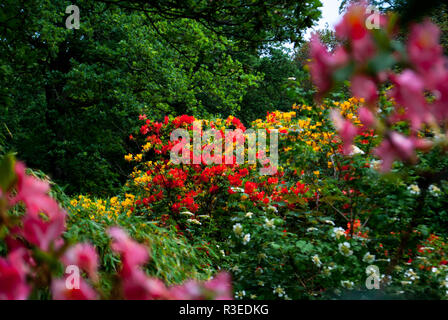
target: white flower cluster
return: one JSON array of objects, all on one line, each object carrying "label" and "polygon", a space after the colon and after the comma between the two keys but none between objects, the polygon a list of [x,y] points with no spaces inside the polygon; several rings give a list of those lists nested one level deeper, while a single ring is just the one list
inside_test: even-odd
[{"label": "white flower cluster", "polygon": [[345,280],[341,280],[341,286],[347,289],[352,290],[354,287],[354,283],[353,281]]},{"label": "white flower cluster", "polygon": [[317,254],[313,256],[312,255],[312,260],[314,264],[318,267],[321,267],[322,265],[322,263],[318,255]]},{"label": "white flower cluster", "polygon": [[265,218],[265,227],[270,228],[275,228],[274,221],[274,219],[269,219]]},{"label": "white flower cluster", "polygon": [[201,225],[201,222],[196,219],[188,219],[187,222],[196,224]]},{"label": "white flower cluster", "polygon": [[363,258],[363,262],[365,262],[369,264],[373,263],[374,262],[376,257],[374,257],[376,256],[369,253],[371,252],[367,252],[364,256]]},{"label": "white flower cluster", "polygon": [[245,245],[250,242],[251,236],[249,233],[243,235],[243,228],[241,224],[239,223],[235,224],[233,227],[234,234],[235,233],[238,237],[242,237],[243,243]]},{"label": "white flower cluster", "polygon": [[342,243],[341,242],[338,246],[339,251],[342,255],[347,257],[352,255],[353,253],[353,252],[350,248],[350,243],[346,242]]},{"label": "white flower cluster", "polygon": [[333,237],[335,237],[337,239],[341,238],[340,237],[345,235],[345,230],[343,228],[339,227],[337,227],[333,228],[332,238]]},{"label": "white flower cluster", "polygon": [[404,285],[412,284],[412,283],[420,278],[415,271],[411,268],[406,271],[404,275],[406,278],[406,280],[401,281],[401,284]]},{"label": "white flower cluster", "polygon": [[282,298],[282,296],[285,300],[289,300],[289,298],[286,293],[284,289],[285,288],[279,287],[281,286],[277,286],[273,288],[273,293],[279,297]]},{"label": "white flower cluster", "polygon": [[410,185],[409,185],[407,189],[408,189],[409,192],[413,195],[419,195],[421,191],[418,185],[414,184]]},{"label": "white flower cluster", "polygon": [[433,184],[431,184],[428,189],[431,195],[432,195],[436,197],[440,196],[442,193],[441,189],[440,188]]}]

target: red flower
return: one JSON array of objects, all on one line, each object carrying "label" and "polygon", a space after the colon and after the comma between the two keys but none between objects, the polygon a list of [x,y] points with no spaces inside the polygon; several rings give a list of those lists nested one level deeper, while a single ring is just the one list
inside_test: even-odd
[{"label": "red flower", "polygon": [[247,181],[245,184],[244,188],[244,192],[250,195],[251,194],[254,192],[257,187],[257,184],[253,182]]},{"label": "red flower", "polygon": [[209,193],[214,194],[212,193],[216,193],[219,189],[220,188],[216,185],[212,185],[209,190]]},{"label": "red flower", "polygon": [[239,176],[237,175],[229,175],[228,178],[229,182],[232,186],[239,187],[242,185],[242,182]]}]

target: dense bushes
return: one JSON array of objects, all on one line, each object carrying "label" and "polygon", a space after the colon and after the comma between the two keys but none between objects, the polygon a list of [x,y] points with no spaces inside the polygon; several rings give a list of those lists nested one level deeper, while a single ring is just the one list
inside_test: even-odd
[{"label": "dense bushes", "polygon": [[[422,197],[418,190],[416,172],[436,159],[433,153],[423,155],[420,164],[415,167],[397,166],[394,174],[384,176],[378,173],[379,163],[369,153],[378,143],[379,137],[369,129],[356,139],[356,146],[350,157],[346,158],[341,153],[343,148],[328,119],[329,106],[339,107],[341,116],[349,118],[361,129],[362,125],[356,114],[362,101],[353,98],[342,102],[327,101],[320,108],[303,105],[294,107],[290,112],[271,112],[266,118],[253,121],[254,128],[276,129],[280,131],[280,168],[275,176],[259,176],[259,168],[252,165],[175,165],[169,162],[169,151],[176,141],[169,141],[169,134],[176,127],[192,128],[194,117],[184,116],[174,118],[166,117],[163,122],[152,121],[142,114],[138,128],[131,137],[141,148],[134,154],[125,155],[126,159],[136,166],[121,195],[112,198],[99,200],[82,197],[72,200],[73,209],[89,212],[91,220],[135,216],[164,228],[175,227],[179,237],[193,244],[206,244],[205,252],[214,258],[210,261],[212,269],[226,269],[232,272],[236,298],[269,299],[337,298],[362,296],[400,298],[444,297],[443,285],[446,273],[443,251],[443,226],[448,222],[444,215],[446,182],[432,184]],[[424,203],[426,210],[420,211],[421,219],[402,259],[390,270],[391,260],[400,244],[401,233],[408,228],[414,212]],[[370,292],[365,285],[371,265],[378,267],[378,281],[392,279],[381,291]],[[227,128],[244,128],[237,118],[202,120],[204,128],[213,127],[223,130]],[[437,166],[443,171],[447,164],[437,160]]]}]

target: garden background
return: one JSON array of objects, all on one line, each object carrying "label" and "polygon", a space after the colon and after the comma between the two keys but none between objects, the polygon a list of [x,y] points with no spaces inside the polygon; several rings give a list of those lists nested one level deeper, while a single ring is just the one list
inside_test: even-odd
[{"label": "garden background", "polygon": [[[67,0],[5,1],[0,7],[0,299],[228,299],[318,299],[343,298],[444,299],[448,297],[447,237],[448,217],[447,98],[448,8],[444,1],[370,1],[382,13],[378,31],[366,27],[366,2],[340,1],[340,24],[316,30],[311,38],[309,29],[320,20],[323,1],[253,0],[192,1],[82,0],[75,2],[80,9],[80,29],[65,28]],[[195,119],[208,129],[278,129],[280,162],[276,175],[260,176],[259,165],[176,165],[168,160],[173,143],[169,135],[176,127],[192,130]],[[65,265],[79,265],[83,278],[80,290],[65,287]],[[379,282],[379,289],[372,290],[368,283]]]}]

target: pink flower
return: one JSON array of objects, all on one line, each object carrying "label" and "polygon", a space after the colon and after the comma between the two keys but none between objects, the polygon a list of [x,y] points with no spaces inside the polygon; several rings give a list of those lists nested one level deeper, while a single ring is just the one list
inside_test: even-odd
[{"label": "pink flower", "polygon": [[197,281],[193,280],[189,280],[187,281],[181,285],[173,286],[170,290],[171,296],[172,294],[173,299],[178,300],[203,300],[203,291],[200,285]]},{"label": "pink flower", "polygon": [[221,272],[212,279],[208,281],[204,284],[204,288],[213,292],[214,298],[216,300],[233,300],[231,275],[225,272]]},{"label": "pink flower", "polygon": [[437,120],[441,122],[448,119],[448,70],[446,70],[444,74],[440,79],[435,86],[433,93],[436,98],[433,104],[433,113]]},{"label": "pink flower", "polygon": [[36,215],[28,215],[23,218],[23,227],[22,234],[25,239],[29,242],[39,247],[41,250],[48,251],[52,242],[54,243],[61,236],[65,229],[65,213],[61,212],[55,216],[51,216],[46,219]]},{"label": "pink flower", "polygon": [[149,255],[146,247],[136,242],[130,238],[128,236],[123,230],[117,227],[111,227],[108,232],[112,238],[113,242],[111,246],[112,250],[120,254],[122,258],[123,266],[122,273],[124,276],[131,273],[133,269],[142,265],[146,263],[149,259]]},{"label": "pink flower", "polygon": [[122,285],[124,298],[128,300],[145,300],[166,299],[170,299],[170,294],[164,283],[160,280],[156,278],[151,278],[146,275],[142,270],[134,269],[133,268],[132,272],[125,277],[122,278]]},{"label": "pink flower", "polygon": [[376,120],[374,114],[368,108],[364,107],[360,107],[358,111],[359,120],[363,123],[362,124],[368,127],[370,127],[374,124]]},{"label": "pink flower", "polygon": [[353,96],[360,98],[364,98],[368,104],[374,104],[378,97],[377,88],[376,84],[373,79],[364,75],[355,75],[351,80],[351,89]]},{"label": "pink flower", "polygon": [[359,62],[364,62],[376,53],[375,45],[366,26],[366,21],[368,17],[366,10],[366,4],[364,0],[360,3],[353,3],[348,9],[341,22],[335,27],[336,35],[340,40],[351,40],[353,58]]},{"label": "pink flower", "polygon": [[365,37],[360,40],[354,40],[352,43],[352,52],[353,58],[358,62],[362,62],[360,63],[366,62],[366,61],[374,56],[376,52],[376,47],[374,42],[369,33],[369,35]]},{"label": "pink flower", "polygon": [[334,124],[343,142],[343,152],[346,156],[351,153],[354,139],[358,133],[357,129],[350,121],[343,118],[340,114],[338,110],[332,108],[331,113],[331,117]]},{"label": "pink flower", "polygon": [[325,46],[321,43],[318,35],[313,33],[310,43],[310,57],[311,55],[310,71],[313,81],[317,88],[320,96],[321,96],[331,89],[333,84],[332,75],[333,71],[338,67],[346,63],[348,57],[344,49],[340,47],[336,50],[334,55],[328,52]]},{"label": "pink flower", "polygon": [[79,243],[67,250],[62,260],[66,266],[71,265],[75,265],[84,270],[89,275],[92,280],[96,282],[98,279],[97,271],[99,262],[98,256],[93,246],[89,244],[85,243]]},{"label": "pink flower", "polygon": [[422,139],[418,139],[414,137],[407,137],[397,132],[391,131],[383,141],[380,146],[375,149],[375,154],[381,158],[383,162],[382,165],[382,171],[385,172],[389,171],[392,166],[394,160],[399,159],[404,161],[408,160],[415,161],[415,149],[424,150],[428,149],[433,145],[427,141]]},{"label": "pink flower", "polygon": [[342,40],[347,39],[356,40],[360,40],[367,36],[368,32],[365,24],[367,17],[366,12],[366,8],[365,3],[359,4],[355,3],[350,6],[347,11],[343,17],[342,21],[335,27],[336,36]]},{"label": "pink flower", "polygon": [[49,190],[49,183],[27,175],[25,171],[25,165],[18,161],[15,166],[15,172],[18,178],[17,185],[17,195],[11,199],[11,206],[20,201],[22,201],[26,205],[28,214],[37,214],[40,212],[44,212],[50,216],[57,215],[59,212],[59,207],[56,201],[50,197],[47,193]]},{"label": "pink flower", "polygon": [[411,62],[416,65],[417,68],[423,75],[427,72],[431,71],[432,68],[442,60],[443,56],[442,57],[443,49],[439,43],[440,35],[440,29],[429,20],[427,20],[422,23],[412,26],[407,49]]},{"label": "pink flower", "polygon": [[187,281],[181,285],[174,286],[170,289],[170,293],[173,299],[180,300],[202,300],[206,299],[225,300],[233,300],[231,280],[229,273],[222,272],[217,275],[212,279],[204,283],[199,282],[194,280]]},{"label": "pink flower", "polygon": [[84,279],[80,278],[79,281],[79,289],[74,288],[72,289],[67,288],[66,279],[56,279],[52,281],[51,289],[54,300],[94,300],[98,299],[98,295],[95,291]]},{"label": "pink flower", "polygon": [[391,90],[390,95],[394,98],[398,105],[404,108],[404,113],[399,110],[396,115],[397,119],[405,118],[411,122],[411,127],[414,131],[420,129],[422,123],[429,122],[431,121],[431,114],[429,113],[427,104],[424,95],[424,82],[414,71],[407,69],[399,75],[391,75],[391,79],[396,86]]},{"label": "pink flower", "polygon": [[17,249],[10,253],[7,258],[0,258],[0,300],[26,300],[31,290],[30,289],[26,282],[26,274],[27,270],[24,261],[25,250],[21,249]]}]

